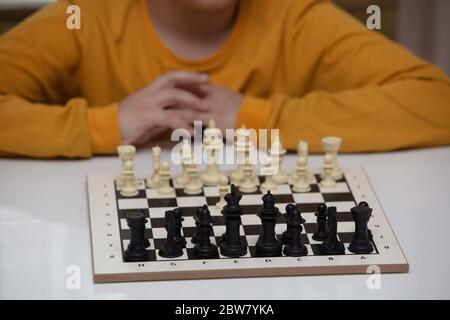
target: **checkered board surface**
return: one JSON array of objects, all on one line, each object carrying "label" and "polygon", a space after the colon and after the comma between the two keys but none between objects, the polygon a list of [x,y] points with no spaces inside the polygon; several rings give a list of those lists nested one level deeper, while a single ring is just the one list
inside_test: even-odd
[{"label": "checkered board surface", "polygon": [[[193,256],[193,245],[190,240],[195,232],[195,212],[197,207],[207,204],[211,212],[213,228],[211,235],[211,242],[220,245],[220,237],[225,231],[225,219],[215,205],[219,198],[217,187],[204,187],[201,195],[187,195],[174,181],[170,182],[175,188],[175,195],[162,196],[154,189],[146,189],[144,179],[139,179],[139,194],[134,197],[123,197],[115,187],[116,176],[88,176],[88,189],[89,193],[94,266],[94,281],[99,282],[227,277],[349,273],[364,273],[370,265],[377,265],[384,272],[404,272],[408,270],[408,265],[399,245],[362,169],[344,169],[345,176],[334,188],[324,189],[319,185],[320,178],[317,173],[308,193],[295,193],[289,183],[281,185],[273,192],[280,212],[275,229],[278,238],[286,230],[285,207],[288,203],[295,203],[299,208],[305,221],[301,237],[308,250],[308,255],[300,258],[290,257],[261,258],[255,256],[255,245],[262,228],[259,213],[262,208],[262,191],[243,195],[240,204],[243,212],[240,230],[241,237],[248,245],[248,253],[236,260],[222,256],[218,259],[196,260]],[[329,206],[337,206],[338,236],[347,249],[344,256],[320,256],[318,250],[320,242],[313,240],[312,236],[317,228],[315,212],[319,204],[324,202]],[[367,255],[356,255],[347,250],[352,239],[355,227],[351,216],[350,209],[364,199],[374,210],[368,226],[373,235],[374,252]],[[129,243],[130,233],[126,220],[127,213],[141,211],[148,219],[145,233],[150,243],[148,250],[148,261],[140,262],[126,262],[123,257],[123,253]],[[181,257],[170,259],[160,257],[157,252],[164,246],[166,235],[164,224],[164,211],[180,207],[184,218],[182,232],[188,242]],[[263,178],[257,177],[258,186]]]}]

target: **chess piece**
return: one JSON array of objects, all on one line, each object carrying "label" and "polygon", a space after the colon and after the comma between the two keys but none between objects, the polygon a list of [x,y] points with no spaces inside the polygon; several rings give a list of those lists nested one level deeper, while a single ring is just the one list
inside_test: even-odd
[{"label": "chess piece", "polygon": [[180,153],[182,172],[180,175],[176,177],[175,181],[177,186],[182,187],[184,187],[189,181],[189,174],[187,168],[190,162],[191,162],[192,156],[191,144],[189,139],[184,139]]},{"label": "chess piece", "polygon": [[278,210],[275,206],[275,199],[273,195],[269,191],[262,197],[263,203],[263,208],[260,214],[263,229],[262,234],[257,241],[256,246],[256,256],[261,257],[274,257],[282,255],[282,243],[276,238],[275,229],[276,219],[279,214]]},{"label": "chess piece", "polygon": [[270,151],[270,154],[272,158],[272,163],[277,169],[273,177],[274,182],[278,184],[282,184],[287,183],[288,178],[287,174],[283,171],[282,166],[284,155],[285,155],[287,151],[286,150],[283,146],[280,140],[280,138],[278,134],[274,135],[273,134],[271,147]]},{"label": "chess piece", "polygon": [[[122,165],[122,171],[121,176],[117,179],[116,186],[119,191],[123,186],[125,163],[127,161],[131,161],[132,163],[136,152],[136,148],[132,145],[122,145],[117,147],[117,151]],[[133,179],[135,179],[134,183],[138,186],[138,182],[136,178]]]},{"label": "chess piece", "polygon": [[126,160],[124,164],[123,176],[122,181],[122,186],[120,190],[120,194],[125,197],[133,197],[139,194],[138,187],[136,183],[136,178],[134,174],[134,169],[132,160]]},{"label": "chess piece", "polygon": [[244,167],[244,179],[241,183],[239,187],[239,190],[244,193],[252,193],[257,191],[256,179],[255,178],[253,170],[253,166],[250,164],[245,164]]},{"label": "chess piece", "polygon": [[328,214],[328,227],[329,231],[327,239],[319,246],[319,253],[322,255],[340,255],[345,253],[345,249],[343,243],[338,240],[337,233],[337,216],[336,207],[332,206],[328,208],[327,212]]},{"label": "chess piece", "polygon": [[290,239],[289,243],[285,246],[283,251],[284,255],[296,257],[303,256],[307,255],[308,251],[305,245],[301,241],[301,236],[302,228],[301,224],[305,222],[301,216],[300,211],[296,205],[291,207],[287,208],[288,213],[287,218],[287,225],[290,232]]},{"label": "chess piece", "polygon": [[146,183],[146,187],[149,188],[155,188],[155,189],[159,187],[162,181],[159,173],[160,169],[161,153],[161,148],[158,146],[156,146],[152,148],[152,158],[153,172],[151,177],[147,179]]},{"label": "chess piece", "polygon": [[201,194],[202,192],[202,185],[199,178],[198,177],[198,170],[197,165],[193,162],[193,158],[187,168],[187,169],[189,176],[189,180],[184,189],[184,193],[191,195]]},{"label": "chess piece", "polygon": [[223,138],[222,133],[219,128],[216,127],[214,120],[211,119],[208,126],[204,131],[203,145],[206,152],[207,167],[205,172],[201,176],[201,180],[204,185],[211,186],[217,185],[219,181],[220,177],[220,173],[217,159],[218,153],[223,147]]},{"label": "chess piece", "polygon": [[368,226],[368,222],[372,213],[372,209],[368,207],[367,203],[363,203],[351,209],[351,213],[355,224],[355,230],[354,237],[348,248],[352,252],[356,254],[366,254],[371,253],[374,249],[369,237]]},{"label": "chess piece", "polygon": [[318,219],[316,219],[318,227],[316,232],[312,235],[313,240],[320,241],[324,241],[328,238],[328,233],[326,229],[327,213],[327,207],[325,203],[321,203],[318,207],[316,215]]},{"label": "chess piece", "polygon": [[164,161],[159,172],[159,174],[161,178],[161,183],[159,188],[158,189],[158,193],[161,195],[173,195],[175,191],[173,187],[170,184],[170,166],[168,161]]},{"label": "chess piece", "polygon": [[229,191],[228,178],[227,176],[223,175],[222,174],[219,180],[218,190],[219,196],[219,200],[216,204],[216,208],[220,210],[222,210],[225,205],[226,205],[225,196]]},{"label": "chess piece", "polygon": [[212,229],[212,219],[207,205],[200,208],[199,221],[199,232],[200,238],[198,243],[194,246],[193,254],[196,259],[212,259],[219,258],[218,250],[216,245],[211,243],[210,236]]},{"label": "chess piece", "polygon": [[241,216],[243,213],[239,205],[242,195],[237,195],[235,186],[232,183],[230,192],[225,197],[227,204],[222,211],[225,218],[226,228],[225,237],[222,237],[222,241],[220,245],[220,253],[224,256],[233,258],[237,258],[243,256],[247,253],[247,244],[241,239],[240,234]]},{"label": "chess piece", "polygon": [[[332,136],[328,136],[321,139],[322,144],[325,154],[329,154],[332,158],[333,168],[332,174],[331,175],[334,180],[339,180],[343,178],[343,174],[339,167],[338,168],[337,159],[337,155],[339,150],[342,143],[342,139],[338,137]],[[321,176],[323,176],[326,174],[323,170]]]},{"label": "chess piece", "polygon": [[[301,140],[299,140],[297,150],[297,154],[298,158],[303,157],[306,159],[306,168],[308,165],[308,156],[309,158],[308,151],[308,142]],[[307,174],[309,183],[315,183],[315,178],[313,174],[307,169]],[[291,183],[293,184],[297,177],[297,173],[294,171],[291,176]]]},{"label": "chess piece", "polygon": [[133,212],[126,215],[126,220],[130,230],[130,241],[127,248],[124,253],[125,260],[131,262],[146,261],[149,259],[148,252],[145,250],[148,243],[149,245],[148,239],[145,239],[145,225],[147,221],[143,213],[139,212]]},{"label": "chess piece", "polygon": [[271,191],[272,192],[276,190],[278,186],[273,180],[273,176],[275,172],[274,168],[272,166],[272,162],[270,158],[269,159],[266,163],[262,169],[262,173],[265,177],[265,181],[260,185],[260,191],[264,193],[267,193],[267,191]]},{"label": "chess piece", "polygon": [[332,157],[330,154],[326,154],[324,158],[323,173],[323,177],[321,181],[320,182],[320,186],[326,188],[332,188],[336,186],[336,182],[333,178],[332,174],[333,174],[334,167]]},{"label": "chess piece", "polygon": [[173,210],[168,210],[165,214],[165,227],[167,234],[166,242],[163,248],[160,249],[158,254],[162,257],[167,258],[174,258],[179,257],[183,255],[183,250],[181,245],[177,242],[175,237],[176,233],[176,225],[175,216]]},{"label": "chess piece", "polygon": [[[287,244],[291,242],[292,236],[292,231],[291,226],[293,225],[288,223],[290,213],[291,214],[297,214],[297,210],[298,210],[298,214],[300,214],[300,212],[298,208],[293,204],[287,204],[285,208],[286,212],[286,217],[287,227],[286,231],[284,231],[282,235],[281,240],[283,244]],[[300,223],[302,224],[306,221],[300,216]]]},{"label": "chess piece", "polygon": [[176,242],[183,247],[186,245],[186,241],[181,231],[182,231],[182,223],[184,220],[184,218],[182,216],[182,212],[180,208],[174,208],[173,211],[175,222],[175,235],[174,237]]},{"label": "chess piece", "polygon": [[293,185],[292,190],[295,192],[301,193],[308,192],[311,190],[310,183],[309,184],[310,179],[308,175],[307,165],[307,161],[305,157],[301,155],[298,159],[298,160],[296,168],[296,178],[293,182]]},{"label": "chess piece", "polygon": [[199,243],[200,239],[200,233],[199,222],[199,218],[202,208],[203,207],[198,207],[196,210],[195,219],[195,224],[196,228],[195,232],[192,237],[191,239],[191,243],[195,244]]},{"label": "chess piece", "polygon": [[250,163],[250,152],[254,147],[251,141],[250,137],[250,133],[248,129],[244,126],[236,130],[236,140],[234,145],[236,154],[237,162],[238,166],[236,170],[231,173],[231,183],[237,185],[238,187],[245,177],[244,169],[245,165]]}]

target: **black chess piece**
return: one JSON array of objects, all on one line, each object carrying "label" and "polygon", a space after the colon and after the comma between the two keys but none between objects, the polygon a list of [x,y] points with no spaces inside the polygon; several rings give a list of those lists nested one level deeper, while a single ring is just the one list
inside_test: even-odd
[{"label": "black chess piece", "polygon": [[[286,231],[284,231],[281,237],[281,240],[283,244],[287,244],[291,242],[291,234],[292,232],[291,227],[289,223],[287,223],[287,227]],[[288,221],[289,217],[289,212],[293,212],[294,207],[297,207],[293,204],[287,204],[285,208],[286,212],[286,222]],[[305,221],[302,217],[301,219],[301,223],[302,225]]]},{"label": "black chess piece", "polygon": [[211,222],[212,224],[212,219],[207,205],[204,205],[201,209],[199,217],[199,226],[200,234],[199,243],[195,245],[193,252],[195,259],[212,259],[219,258],[218,250],[216,245],[211,243],[210,238],[212,227]]},{"label": "black chess piece", "polygon": [[126,220],[129,227],[131,236],[129,245],[128,246],[124,253],[125,260],[130,262],[145,261],[149,260],[148,253],[146,250],[146,244],[149,240],[145,238],[145,225],[147,220],[142,212],[133,212],[126,215]]},{"label": "black chess piece", "polygon": [[362,201],[357,205],[360,206],[369,207],[368,203],[366,201]]},{"label": "black chess piece", "polygon": [[293,205],[292,207],[287,208],[288,214],[287,223],[290,228],[290,243],[285,246],[283,252],[287,256],[292,256],[297,257],[307,255],[308,251],[305,245],[301,243],[301,236],[302,228],[301,224],[305,222],[304,221],[301,216],[301,212],[297,206]]},{"label": "black chess piece", "polygon": [[159,250],[159,256],[166,258],[175,258],[181,256],[183,252],[182,246],[178,243],[175,238],[176,230],[176,226],[175,215],[172,209],[165,212],[165,228],[167,232],[167,236],[165,246]]},{"label": "black chess piece", "polygon": [[181,233],[182,227],[182,223],[184,220],[183,216],[182,218],[182,213],[180,208],[174,208],[173,211],[175,218],[175,241],[183,247],[187,246],[186,245],[186,241],[185,238]]},{"label": "black chess piece", "polygon": [[333,207],[328,207],[327,211],[328,215],[328,226],[329,230],[327,239],[319,246],[319,253],[323,255],[339,255],[345,253],[345,248],[342,242],[340,242],[337,236],[337,214],[336,207],[332,206]]},{"label": "black chess piece", "polygon": [[196,228],[195,232],[192,237],[191,239],[191,243],[195,244],[199,243],[200,236],[199,221],[199,216],[202,209],[202,207],[198,207],[196,210],[195,223]]},{"label": "black chess piece", "polygon": [[275,232],[276,218],[279,214],[278,208],[275,207],[275,198],[269,191],[262,197],[263,203],[263,208],[260,214],[262,225],[263,230],[256,244],[256,256],[261,257],[274,257],[282,255],[282,244],[277,238]]},{"label": "black chess piece", "polygon": [[324,241],[328,238],[328,233],[326,229],[327,225],[326,223],[327,217],[327,207],[325,203],[320,203],[317,209],[316,217],[317,215],[317,223],[318,227],[316,232],[312,235],[313,240],[320,241]]},{"label": "black chess piece", "polygon": [[239,205],[242,195],[237,195],[234,183],[231,186],[231,192],[225,196],[225,200],[227,204],[223,207],[222,213],[225,217],[226,233],[225,241],[221,241],[220,248],[220,253],[224,256],[233,258],[237,258],[243,256],[247,253],[247,244],[241,240],[240,235],[241,216],[243,213]]},{"label": "black chess piece", "polygon": [[371,242],[371,234],[369,234],[368,226],[368,222],[372,213],[372,209],[365,205],[360,203],[359,205],[352,208],[351,211],[352,216],[355,223],[355,230],[354,237],[348,248],[352,252],[356,254],[367,254],[373,252],[374,248]]},{"label": "black chess piece", "polygon": [[292,233],[291,227],[287,222],[289,218],[288,216],[288,212],[290,212],[290,208],[294,205],[292,204],[287,204],[285,208],[286,214],[285,218],[286,220],[287,226],[286,231],[283,232],[281,238],[281,240],[283,244],[287,244],[290,243],[292,237],[291,233]]}]

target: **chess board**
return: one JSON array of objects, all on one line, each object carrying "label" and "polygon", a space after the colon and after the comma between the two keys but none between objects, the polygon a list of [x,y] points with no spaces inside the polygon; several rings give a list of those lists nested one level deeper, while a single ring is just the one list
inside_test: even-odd
[{"label": "chess board", "polygon": [[[308,255],[301,257],[255,257],[255,245],[262,228],[259,213],[262,208],[262,194],[259,190],[251,194],[243,194],[240,204],[244,213],[240,230],[241,237],[248,243],[249,249],[246,256],[235,259],[221,256],[217,259],[199,260],[193,258],[193,245],[190,240],[195,231],[194,215],[197,207],[208,204],[213,219],[213,234],[210,241],[219,245],[221,236],[225,231],[225,220],[215,205],[219,198],[217,187],[204,187],[202,194],[193,196],[185,194],[182,189],[172,180],[176,192],[175,196],[162,196],[154,189],[146,189],[144,178],[139,179],[139,195],[130,198],[122,197],[116,187],[117,176],[109,175],[89,175],[87,179],[89,201],[94,277],[94,282],[106,282],[241,277],[253,277],[299,275],[367,273],[376,265],[381,272],[407,272],[410,267],[362,168],[349,168],[343,167],[344,178],[338,181],[335,188],[324,189],[319,185],[320,177],[315,171],[315,182],[311,184],[311,191],[306,193],[295,193],[289,183],[281,185],[273,192],[280,212],[275,229],[278,237],[286,230],[285,215],[285,205],[293,202],[300,208],[304,222],[301,238],[308,249]],[[319,255],[318,249],[320,242],[312,240],[312,236],[317,228],[315,212],[319,204],[324,202],[329,206],[337,206],[338,236],[347,249],[344,255],[329,256]],[[361,201],[367,201],[373,210],[369,225],[375,251],[365,255],[354,254],[347,250],[352,239],[355,226],[351,216],[350,209]],[[158,250],[164,245],[166,233],[164,226],[164,211],[180,206],[184,219],[182,232],[188,242],[181,257],[168,259],[158,256]],[[130,238],[130,231],[126,222],[127,213],[141,211],[148,219],[145,233],[150,243],[148,250],[148,261],[138,262],[125,262],[123,255]],[[257,177],[259,184],[264,178]]]}]

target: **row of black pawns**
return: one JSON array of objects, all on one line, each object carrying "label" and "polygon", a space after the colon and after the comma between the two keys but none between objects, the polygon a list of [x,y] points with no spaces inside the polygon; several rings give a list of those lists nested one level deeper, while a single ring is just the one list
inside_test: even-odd
[{"label": "row of black pawns", "polygon": [[[237,258],[247,254],[248,246],[246,242],[240,235],[241,217],[243,213],[239,205],[242,195],[237,194],[233,184],[230,193],[225,196],[226,205],[221,212],[225,219],[226,232],[220,237],[219,248],[209,240],[212,233],[212,219],[207,204],[196,209],[196,231],[191,240],[195,245],[193,251],[194,259],[214,259],[219,258],[219,251],[222,256],[233,258]],[[276,219],[280,212],[275,206],[275,197],[269,191],[262,197],[263,207],[260,213],[260,217],[262,224],[262,233],[259,237],[256,244],[256,257],[265,257],[290,256],[297,257],[307,255],[308,251],[306,246],[301,241],[302,225],[305,221],[296,205],[290,203],[286,207],[286,219],[287,229],[282,235],[281,240],[277,239],[275,231]],[[345,253],[345,247],[338,237],[337,232],[337,211],[335,206],[327,207],[324,203],[319,205],[316,214],[318,227],[312,238],[317,241],[324,241],[319,246],[319,254],[324,255],[339,255]],[[368,225],[372,210],[366,202],[361,202],[350,210],[355,223],[355,231],[353,239],[349,246],[349,251],[358,254],[368,254],[374,250]],[[186,241],[181,232],[183,219],[180,207],[165,212],[165,227],[167,234],[165,245],[157,253],[164,258],[176,258],[182,256]],[[148,254],[146,250],[150,245],[149,241],[145,237],[145,225],[147,221],[142,213],[134,212],[126,216],[131,235],[130,243],[125,251],[125,260],[130,261],[148,261]]]}]

